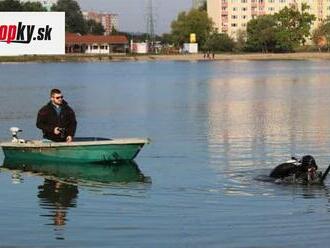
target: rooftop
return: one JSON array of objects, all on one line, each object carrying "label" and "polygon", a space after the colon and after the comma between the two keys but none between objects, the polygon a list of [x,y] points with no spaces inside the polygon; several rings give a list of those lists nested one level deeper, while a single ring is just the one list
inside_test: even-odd
[{"label": "rooftop", "polygon": [[65,36],[66,42],[64,43],[69,44],[96,44],[94,43],[101,44],[127,44],[128,40],[126,36],[122,35],[83,35],[71,33],[66,33],[66,38]]}]

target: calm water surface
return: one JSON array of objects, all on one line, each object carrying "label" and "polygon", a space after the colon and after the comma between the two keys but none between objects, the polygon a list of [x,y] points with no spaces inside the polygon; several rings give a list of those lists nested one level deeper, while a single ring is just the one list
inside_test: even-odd
[{"label": "calm water surface", "polygon": [[257,179],[268,174],[272,167],[294,155],[313,154],[322,170],[330,163],[330,61],[269,61],[257,62],[234,61],[205,63],[173,62],[73,63],[53,64],[0,64],[0,139],[9,139],[8,127],[17,126],[23,128],[23,138],[40,138],[40,132],[35,127],[36,112],[48,99],[48,91],[55,86],[62,89],[66,99],[76,111],[79,124],[77,136],[134,137],[149,137],[154,142],[144,148],[134,163],[120,165],[87,167],[48,164],[27,166],[24,171],[10,164],[0,168],[0,247],[327,247],[329,242],[330,218],[330,177],[324,186],[279,185]]}]

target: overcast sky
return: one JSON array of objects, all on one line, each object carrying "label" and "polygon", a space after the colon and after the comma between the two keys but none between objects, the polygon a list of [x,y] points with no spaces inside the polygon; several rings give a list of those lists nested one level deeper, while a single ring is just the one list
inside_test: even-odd
[{"label": "overcast sky", "polygon": [[[119,14],[119,28],[121,31],[146,32],[146,15],[147,11],[146,4],[147,0],[76,0],[79,2],[80,6],[83,11],[90,10],[110,12]],[[178,13],[189,9],[192,7],[192,0],[153,0],[155,16],[156,21],[155,22],[155,33],[160,34],[170,31],[170,24],[172,20],[176,18]]]}]

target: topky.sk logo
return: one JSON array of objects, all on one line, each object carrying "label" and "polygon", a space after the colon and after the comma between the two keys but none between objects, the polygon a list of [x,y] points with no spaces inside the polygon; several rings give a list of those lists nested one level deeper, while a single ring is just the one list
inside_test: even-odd
[{"label": "topky.sk logo", "polygon": [[8,25],[4,25],[0,24],[0,42],[6,42],[7,44],[14,43],[20,43],[27,44],[31,43],[32,39],[34,41],[49,41],[53,38],[51,36],[53,28],[48,25],[44,25],[46,26],[36,28],[36,25],[24,25],[23,22],[18,22],[18,24],[14,25],[12,24]]}]

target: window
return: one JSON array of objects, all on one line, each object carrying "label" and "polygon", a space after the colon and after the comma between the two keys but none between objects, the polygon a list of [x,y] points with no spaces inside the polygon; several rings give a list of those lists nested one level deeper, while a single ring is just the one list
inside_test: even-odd
[{"label": "window", "polygon": [[237,19],[237,16],[236,15],[232,15],[232,19]]},{"label": "window", "polygon": [[232,23],[231,26],[233,27],[237,27],[237,24],[236,23]]},{"label": "window", "polygon": [[92,49],[93,47],[93,50],[97,50],[99,47],[97,45],[93,45]]},{"label": "window", "polygon": [[247,9],[248,8],[244,7],[243,6],[242,11],[247,11]]}]

